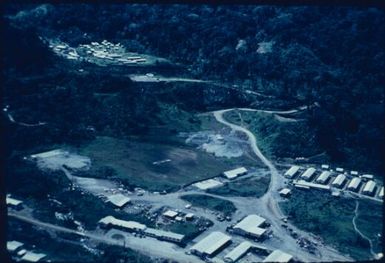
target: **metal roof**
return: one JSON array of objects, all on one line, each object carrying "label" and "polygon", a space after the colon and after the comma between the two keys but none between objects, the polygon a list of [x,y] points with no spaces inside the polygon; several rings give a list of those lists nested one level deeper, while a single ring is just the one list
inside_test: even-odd
[{"label": "metal roof", "polygon": [[332,183],[332,185],[337,186],[341,186],[344,182],[346,178],[347,177],[343,174],[339,174],[334,180]]},{"label": "metal roof", "polygon": [[232,262],[234,262],[241,258],[245,253],[247,253],[252,246],[251,242],[245,241],[241,243],[227,254],[224,258],[229,260]]},{"label": "metal roof", "polygon": [[12,252],[16,251],[16,250],[24,245],[24,244],[18,241],[8,241],[7,244],[7,250]]},{"label": "metal roof", "polygon": [[116,206],[121,207],[128,203],[131,199],[128,197],[122,194],[118,193],[119,194],[112,195],[108,197],[108,201]]},{"label": "metal roof", "polygon": [[100,220],[99,223],[102,223],[107,225],[109,224],[122,227],[129,229],[136,230],[145,230],[146,228],[146,226],[137,222],[133,221],[127,221],[116,219],[115,217],[111,216],[106,216],[106,217]]},{"label": "metal roof", "polygon": [[307,189],[311,187],[311,188],[315,188],[323,190],[330,190],[330,186],[326,185],[319,184],[308,182],[303,180],[299,180],[295,182],[295,186],[298,187],[303,188],[307,188]]},{"label": "metal roof", "polygon": [[236,229],[240,229],[248,233],[257,235],[259,236],[263,234],[263,233],[267,230],[259,227],[259,226],[263,224],[266,220],[258,215],[252,214],[253,215],[249,215],[236,224],[233,228]]},{"label": "metal roof", "polygon": [[285,174],[284,175],[289,177],[293,177],[298,171],[300,168],[299,166],[294,166],[296,165],[293,166],[287,170]]},{"label": "metal roof", "polygon": [[372,193],[374,191],[376,184],[373,180],[368,181],[365,185],[365,186],[363,190],[363,192]]},{"label": "metal roof", "polygon": [[356,190],[359,186],[361,182],[361,179],[356,177],[354,178],[350,181],[350,182],[348,186],[348,189],[351,189]]},{"label": "metal roof", "polygon": [[292,191],[288,188],[283,188],[279,193],[279,194],[286,195],[290,193]]},{"label": "metal roof", "polygon": [[44,258],[45,256],[46,258],[46,254],[41,253],[27,252],[22,258],[21,256],[21,260],[27,261],[30,262],[37,262]]},{"label": "metal roof", "polygon": [[178,214],[177,212],[171,210],[167,210],[167,211],[163,213],[163,217],[164,216],[172,218],[176,217]]},{"label": "metal roof", "polygon": [[330,178],[330,174],[332,174],[328,171],[325,171],[321,173],[321,175],[315,180],[319,183],[324,183]]},{"label": "metal roof", "polygon": [[6,199],[6,203],[7,205],[11,205],[16,206],[23,203],[22,201],[12,198],[7,196]]},{"label": "metal roof", "polygon": [[214,231],[200,241],[192,247],[191,248],[190,250],[194,250],[199,252],[199,253],[211,255],[231,240],[231,237],[221,232],[215,231]]},{"label": "metal roof", "polygon": [[247,169],[243,167],[240,167],[232,170],[226,171],[223,173],[228,179],[232,179],[237,177],[238,176],[242,174],[247,173]]},{"label": "metal roof", "polygon": [[282,251],[277,249],[278,250],[275,250],[267,257],[262,261],[264,262],[288,262],[292,259],[292,255],[286,253]]},{"label": "metal roof", "polygon": [[32,158],[47,158],[52,157],[58,155],[60,155],[65,153],[64,151],[60,149],[55,149],[57,150],[53,150],[41,153],[31,155]]},{"label": "metal roof", "polygon": [[316,171],[315,168],[308,168],[301,176],[301,178],[308,179],[312,178],[311,177],[314,173]]},{"label": "metal roof", "polygon": [[195,183],[194,186],[198,187],[199,189],[204,190],[216,187],[223,185],[224,184],[214,179],[209,179],[207,180]]},{"label": "metal roof", "polygon": [[381,187],[380,191],[379,192],[379,196],[381,199],[384,195],[384,187]]},{"label": "metal roof", "polygon": [[184,235],[167,231],[160,230],[152,228],[147,228],[145,231],[145,233],[155,235],[153,236],[160,237],[164,237],[172,239],[181,241],[184,237]]}]

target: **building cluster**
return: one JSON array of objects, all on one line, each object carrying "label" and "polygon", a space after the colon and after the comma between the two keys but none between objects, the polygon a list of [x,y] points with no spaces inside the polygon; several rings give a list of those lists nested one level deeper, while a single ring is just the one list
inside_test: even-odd
[{"label": "building cluster", "polygon": [[302,167],[293,164],[284,174],[285,178],[293,179],[293,183],[295,187],[306,189],[314,188],[316,189],[332,191],[334,189],[345,190],[370,197],[378,197],[381,201],[383,198],[383,186],[377,184],[374,180],[373,175],[365,174],[360,175],[357,171],[345,171],[345,169],[339,167],[334,170],[328,165],[321,165],[322,172],[318,172],[315,168],[311,167],[306,169],[301,173]]},{"label": "building cluster", "polygon": [[29,251],[23,247],[25,247],[23,243],[18,241],[12,240],[14,241],[8,241],[6,246],[8,251],[12,257],[19,261],[28,262],[38,262],[44,260],[46,260],[47,255],[43,253],[38,253],[30,251]]}]

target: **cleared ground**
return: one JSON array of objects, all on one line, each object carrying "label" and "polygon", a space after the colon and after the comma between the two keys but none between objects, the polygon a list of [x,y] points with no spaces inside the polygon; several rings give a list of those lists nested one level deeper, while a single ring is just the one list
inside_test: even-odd
[{"label": "cleared ground", "polygon": [[[370,253],[370,246],[367,240],[363,239],[354,229],[352,222],[355,212],[355,201],[343,198],[339,199],[319,191],[313,190],[307,191],[294,189],[292,195],[288,201],[281,203],[282,207],[289,216],[292,222],[301,229],[308,231],[321,236],[326,243],[334,246],[342,252],[350,255],[357,260],[369,260],[372,256]],[[360,201],[362,209],[357,219],[358,227],[367,234],[378,247],[378,239],[372,238],[381,232],[382,224],[382,211],[380,206],[367,201]],[[374,208],[364,213],[367,205]]]},{"label": "cleared ground", "polygon": [[217,198],[211,196],[195,194],[189,194],[191,195],[187,195],[181,196],[181,200],[182,199],[189,202],[194,206],[196,206],[223,213],[226,216],[231,216],[236,210],[236,208],[232,202],[225,200]]},{"label": "cleared ground", "polygon": [[242,178],[236,181],[225,183],[223,186],[207,190],[208,193],[217,194],[215,195],[232,196],[255,197],[260,198],[267,190],[269,185],[270,179],[268,176],[257,176],[259,177],[251,176],[253,177]]},{"label": "cleared ground", "polygon": [[[218,175],[225,170],[233,167],[232,162],[227,159],[221,158],[216,158],[211,155],[190,147],[171,145],[164,143],[149,141],[146,142],[122,140],[109,137],[97,137],[94,141],[78,149],[79,153],[91,158],[92,164],[95,168],[106,166],[113,168],[116,172],[116,176],[123,181],[153,191],[169,191],[176,190],[186,184]],[[168,159],[172,161],[155,164],[153,163]]]}]

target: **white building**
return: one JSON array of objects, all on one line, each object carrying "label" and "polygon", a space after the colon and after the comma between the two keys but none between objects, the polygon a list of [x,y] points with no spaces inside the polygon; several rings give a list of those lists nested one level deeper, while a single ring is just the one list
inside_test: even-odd
[{"label": "white building", "polygon": [[233,227],[234,233],[246,236],[250,236],[253,237],[258,238],[262,236],[268,231],[260,226],[263,226],[266,221],[265,219],[257,215],[253,214],[247,216],[239,222]]},{"label": "white building", "polygon": [[190,221],[194,218],[194,214],[192,213],[187,213],[185,216],[185,220]]},{"label": "white building", "polygon": [[373,180],[371,180],[369,181],[365,184],[363,191],[361,192],[366,195],[373,195],[375,190],[376,184]]},{"label": "white building", "polygon": [[278,250],[275,250],[264,259],[263,262],[290,262],[292,259],[293,258],[292,255],[289,254],[277,249]]},{"label": "white building", "polygon": [[227,254],[226,254],[224,258],[226,262],[235,262],[241,258],[243,256],[252,248],[252,244],[250,242],[246,241],[245,241],[241,243]]},{"label": "white building", "polygon": [[328,170],[330,167],[329,165],[324,164],[320,166],[322,167],[320,168]]},{"label": "white building", "polygon": [[215,231],[214,231],[190,248],[191,253],[195,254],[201,257],[210,256],[214,255],[217,251],[218,252],[225,247],[231,242],[231,237],[221,232]]},{"label": "white building", "polygon": [[291,190],[288,188],[283,188],[280,192],[279,190],[279,194],[284,197],[288,197],[291,193]]},{"label": "white building", "polygon": [[285,172],[284,176],[291,179],[294,177],[299,170],[300,168],[301,167],[297,166],[294,165]]},{"label": "white building", "polygon": [[316,182],[322,184],[326,184],[329,179],[331,176],[330,177],[331,173],[328,171],[323,171],[320,176],[316,179]]},{"label": "white building", "polygon": [[297,180],[294,185],[299,188],[306,189],[313,188],[321,190],[330,190],[330,186],[326,185],[319,184],[308,182],[304,180]]},{"label": "white building", "polygon": [[333,186],[339,188],[341,188],[343,185],[346,179],[346,176],[343,174],[339,174],[334,180],[332,183]]},{"label": "white building", "polygon": [[369,174],[363,174],[361,177],[362,179],[367,180],[373,180],[374,176],[373,178],[373,175]]},{"label": "white building", "polygon": [[301,176],[301,178],[308,181],[311,180],[312,177],[316,170],[315,168],[308,168]]},{"label": "white building", "polygon": [[198,182],[194,184],[193,185],[202,190],[206,190],[212,188],[218,187],[223,185],[224,184],[219,181],[214,179],[209,179],[204,181]]},{"label": "white building", "polygon": [[179,214],[176,212],[171,210],[167,210],[167,211],[163,213],[163,216],[171,219],[173,219]]},{"label": "white building", "polygon": [[114,226],[120,228],[122,228],[131,232],[143,232],[146,228],[147,227],[143,224],[133,221],[128,221],[116,219],[115,217],[111,216],[106,216],[106,217],[100,220],[99,223],[101,225],[107,227]]},{"label": "white building", "polygon": [[20,242],[16,241],[8,241],[7,244],[7,250],[11,253],[15,253],[20,249],[22,248],[24,244]]},{"label": "white building", "polygon": [[381,187],[381,188],[379,192],[379,197],[382,198],[384,197],[384,187]]},{"label": "white building", "polygon": [[38,262],[42,260],[42,259],[46,257],[46,254],[41,253],[27,252],[22,258],[21,256],[21,260],[29,262]]},{"label": "white building", "polygon": [[358,172],[356,171],[350,171],[350,174],[354,176],[358,176]]},{"label": "white building", "polygon": [[339,167],[337,169],[336,167],[336,172],[341,173],[345,172],[344,171],[344,169]]},{"label": "white building", "polygon": [[128,197],[124,195],[119,193],[119,194],[112,195],[108,197],[107,202],[111,203],[112,204],[117,207],[121,208],[123,207],[131,201],[132,200]]},{"label": "white building", "polygon": [[233,179],[239,176],[247,174],[247,172],[248,172],[246,168],[242,167],[238,168],[232,170],[226,171],[222,174],[228,179]]},{"label": "white building", "polygon": [[354,191],[358,191],[359,189],[359,187],[361,183],[361,179],[357,177],[356,177],[352,179],[349,184],[347,188],[349,189],[347,190]]},{"label": "white building", "polygon": [[60,149],[55,149],[57,150],[53,150],[41,153],[31,155],[30,157],[33,158],[47,158],[56,156],[65,154],[65,152],[64,151]]},{"label": "white building", "polygon": [[6,202],[7,206],[12,208],[18,210],[22,209],[23,205],[23,202],[20,200],[13,198],[9,196],[6,197]]}]

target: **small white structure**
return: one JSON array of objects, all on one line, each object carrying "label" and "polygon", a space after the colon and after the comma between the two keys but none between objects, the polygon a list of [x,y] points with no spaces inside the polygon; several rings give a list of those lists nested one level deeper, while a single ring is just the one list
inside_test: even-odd
[{"label": "small white structure", "polygon": [[381,188],[379,192],[379,197],[382,198],[384,197],[384,187],[381,187]]},{"label": "small white structure", "polygon": [[231,237],[223,233],[218,231],[214,231],[190,248],[191,253],[195,254],[201,257],[210,256],[211,256],[215,253],[218,252],[226,246],[231,242]]},{"label": "small white structure", "polygon": [[359,190],[359,187],[361,183],[361,179],[357,177],[356,177],[352,179],[348,185],[348,190],[352,191],[356,191],[355,192]]},{"label": "small white structure", "polygon": [[13,198],[9,196],[6,197],[6,202],[7,206],[8,206],[14,209],[18,210],[22,209],[23,205],[23,202],[20,200]]},{"label": "small white structure", "polygon": [[224,184],[219,181],[214,179],[209,179],[204,181],[198,182],[194,184],[193,185],[202,190],[206,190],[212,188],[218,187],[223,185]]},{"label": "small white structure", "polygon": [[16,241],[8,241],[7,244],[7,250],[11,253],[16,253],[17,251],[18,250],[22,248],[24,244],[20,242]]},{"label": "small white structure", "polygon": [[250,242],[246,241],[245,241],[241,243],[227,254],[226,254],[224,258],[226,262],[235,262],[241,258],[243,256],[252,248],[252,244]]},{"label": "small white structure", "polygon": [[266,233],[266,229],[259,227],[262,226],[266,221],[264,218],[254,214],[247,216],[239,222],[233,227],[234,233],[241,235],[254,237],[258,238],[262,236]]},{"label": "small white structure", "polygon": [[292,255],[289,254],[277,249],[278,250],[275,250],[264,259],[263,262],[290,262],[292,259],[293,258]]},{"label": "small white structure", "polygon": [[336,172],[341,173],[345,172],[344,171],[344,169],[339,167],[337,169],[336,167]]},{"label": "small white structure", "polygon": [[176,216],[175,219],[175,221],[180,222],[184,221],[183,220],[183,217],[179,216]]},{"label": "small white structure", "polygon": [[232,170],[226,171],[222,174],[228,179],[233,179],[239,176],[247,174],[247,172],[248,172],[246,168],[242,167],[238,168]]},{"label": "small white structure", "polygon": [[363,174],[361,177],[362,179],[367,180],[373,180],[374,176],[373,178],[373,175],[369,174]]},{"label": "small white structure", "polygon": [[163,240],[179,243],[182,242],[185,236],[183,235],[167,231],[160,230],[152,228],[146,228],[144,232],[147,236],[154,237],[158,239]]},{"label": "small white structure", "polygon": [[350,174],[354,176],[358,176],[358,172],[356,171],[350,171]]},{"label": "small white structure", "polygon": [[193,220],[194,216],[194,214],[192,213],[187,213],[185,216],[185,220],[189,221]]},{"label": "small white structure", "polygon": [[280,195],[284,197],[288,197],[291,193],[291,190],[288,188],[283,188],[279,193]]},{"label": "small white structure", "polygon": [[320,166],[322,167],[320,168],[327,170],[331,167],[330,166],[325,164],[324,164]]},{"label": "small white structure", "polygon": [[99,222],[99,224],[106,227],[113,226],[114,226],[128,230],[132,232],[143,232],[146,228],[146,226],[140,223],[133,221],[127,221],[116,219],[115,217],[111,216],[105,216],[107,217],[101,219]]},{"label": "small white structure", "polygon": [[284,176],[291,179],[294,177],[299,170],[300,168],[301,167],[297,166],[294,165],[285,172]]},{"label": "small white structure", "polygon": [[315,168],[308,168],[301,176],[301,178],[307,181],[311,180],[312,177],[316,170]]},{"label": "small white structure", "polygon": [[316,182],[322,184],[326,184],[330,177],[331,173],[328,171],[323,171],[320,176],[316,179]]},{"label": "small white structure", "polygon": [[373,180],[368,181],[365,185],[365,186],[362,192],[362,193],[366,195],[373,195],[375,190],[376,184]]},{"label": "small white structure", "polygon": [[168,218],[173,219],[178,215],[178,213],[172,210],[167,210],[167,211],[163,213],[163,216]]},{"label": "small white structure", "polygon": [[22,258],[21,256],[21,260],[31,262],[38,262],[47,256],[46,255],[46,254],[41,253],[27,252]]},{"label": "small white structure", "polygon": [[57,150],[53,150],[41,153],[31,155],[30,157],[34,159],[37,158],[48,158],[56,156],[65,154],[65,152],[64,151],[60,149],[55,149]]},{"label": "small white structure", "polygon": [[108,197],[107,202],[111,203],[112,204],[117,207],[121,208],[123,207],[131,201],[132,200],[128,197],[124,195],[119,193],[119,194],[112,195]]},{"label": "small white structure", "polygon": [[341,188],[343,185],[346,179],[346,176],[343,174],[339,174],[334,180],[332,183],[333,186],[339,188]]}]

